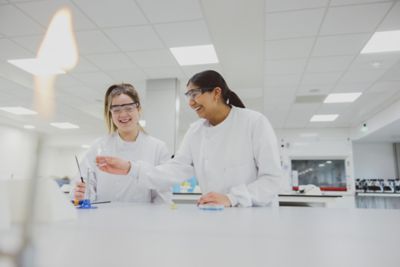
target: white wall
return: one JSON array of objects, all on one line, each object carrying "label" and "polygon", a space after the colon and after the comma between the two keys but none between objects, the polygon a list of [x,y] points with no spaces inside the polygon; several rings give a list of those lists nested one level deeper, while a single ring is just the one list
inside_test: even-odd
[{"label": "white wall", "polygon": [[101,134],[86,134],[72,133],[68,134],[47,136],[44,141],[41,155],[40,174],[43,177],[60,178],[67,176],[71,178],[78,174],[78,171],[75,159],[75,154],[80,161],[88,149],[81,148],[82,144],[91,145],[94,141],[107,133],[105,132]]},{"label": "white wall", "polygon": [[37,136],[34,132],[15,128],[7,126],[0,126],[0,179],[8,179],[12,174],[15,179],[30,178],[35,161],[37,157],[36,153],[37,141]]},{"label": "white wall", "polygon": [[396,178],[395,165],[395,161],[393,147],[393,143],[354,143],[353,146],[354,161],[355,171],[355,177],[363,179],[379,178],[386,179]]}]

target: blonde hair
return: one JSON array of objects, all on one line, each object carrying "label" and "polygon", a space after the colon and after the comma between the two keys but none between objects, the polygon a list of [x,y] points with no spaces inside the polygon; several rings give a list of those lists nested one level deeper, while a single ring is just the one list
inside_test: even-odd
[{"label": "blonde hair", "polygon": [[[109,133],[113,133],[114,132],[118,129],[116,125],[114,123],[112,119],[112,115],[110,109],[112,103],[112,99],[116,96],[123,94],[124,94],[130,97],[133,101],[133,102],[137,103],[137,108],[140,109],[141,107],[139,96],[136,90],[133,85],[125,83],[120,83],[122,84],[115,84],[109,87],[106,92],[105,96],[104,107],[104,117],[107,128]],[[139,130],[143,132],[145,132],[143,128],[139,125]]]}]

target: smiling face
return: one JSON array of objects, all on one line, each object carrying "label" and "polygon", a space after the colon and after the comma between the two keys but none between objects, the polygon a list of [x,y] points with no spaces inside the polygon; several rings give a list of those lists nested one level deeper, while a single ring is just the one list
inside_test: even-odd
[{"label": "smiling face", "polygon": [[202,90],[194,84],[190,82],[187,87],[187,92],[186,94],[188,98],[189,105],[197,114],[200,118],[210,119],[218,106],[220,101],[218,101],[220,97],[220,88],[202,88]]},{"label": "smiling face", "polygon": [[120,94],[113,97],[111,104],[110,109],[112,116],[112,120],[114,124],[118,129],[119,132],[124,133],[128,133],[132,131],[136,131],[139,127],[138,124],[140,116],[139,110],[140,108],[134,100],[129,96],[125,94]]}]

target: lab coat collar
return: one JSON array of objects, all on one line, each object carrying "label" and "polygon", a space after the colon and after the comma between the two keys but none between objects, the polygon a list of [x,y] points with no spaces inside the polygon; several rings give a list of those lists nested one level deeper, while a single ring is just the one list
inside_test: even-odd
[{"label": "lab coat collar", "polygon": [[121,138],[118,132],[119,131],[117,131],[113,133],[116,135],[117,145],[120,150],[130,149],[134,147],[138,146],[138,145],[143,137],[143,134],[140,130],[137,137],[135,141],[126,141]]}]

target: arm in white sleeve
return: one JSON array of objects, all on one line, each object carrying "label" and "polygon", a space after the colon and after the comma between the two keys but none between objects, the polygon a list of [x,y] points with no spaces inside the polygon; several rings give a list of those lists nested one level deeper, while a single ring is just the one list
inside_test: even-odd
[{"label": "arm in white sleeve", "polygon": [[178,151],[173,159],[171,159],[164,163],[155,167],[143,161],[131,162],[131,169],[129,175],[138,180],[138,182],[151,189],[161,190],[170,190],[171,186],[175,184],[180,183],[194,176],[193,162],[190,149],[191,131],[189,130],[186,134]]},{"label": "arm in white sleeve", "polygon": [[[151,189],[151,202],[157,204],[166,204],[164,203],[171,204],[172,202],[172,189],[170,186],[168,189],[160,190]],[[165,144],[163,143],[158,147],[157,152],[156,151],[157,155],[156,165],[159,165],[164,163],[168,161],[171,157],[171,156]]]},{"label": "arm in white sleeve", "polygon": [[282,175],[279,152],[278,144],[276,136],[268,120],[261,115],[252,129],[252,147],[256,164],[258,168],[257,173],[257,179],[253,182],[247,185],[243,184],[238,186],[232,187],[227,195],[233,206],[237,206],[237,205],[245,207],[254,206],[260,206],[271,205],[273,201],[277,201],[277,196],[281,185]]}]

